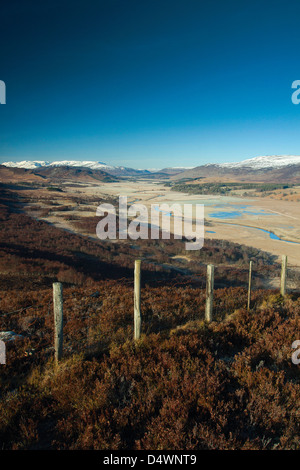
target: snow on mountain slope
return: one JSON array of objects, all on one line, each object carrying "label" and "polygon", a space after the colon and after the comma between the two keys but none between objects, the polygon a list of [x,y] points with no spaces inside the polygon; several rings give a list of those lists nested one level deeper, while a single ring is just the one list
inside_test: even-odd
[{"label": "snow on mountain slope", "polygon": [[108,169],[114,169],[118,168],[123,169],[123,167],[118,167],[112,166],[102,162],[88,161],[70,161],[64,160],[66,161],[57,161],[51,162],[49,166],[64,166],[79,167],[83,167],[93,169],[99,169],[103,170]]},{"label": "snow on mountain slope", "polygon": [[99,169],[103,170],[108,169],[114,169],[118,168],[122,169],[124,167],[117,167],[111,166],[101,162],[89,161],[69,161],[66,160],[62,161],[56,161],[52,162],[42,161],[32,161],[10,162],[4,162],[3,165],[9,167],[14,167],[28,169],[34,169],[42,167],[56,167],[60,166],[79,167],[84,167],[94,169]]},{"label": "snow on mountain slope", "polygon": [[19,162],[6,162],[2,163],[2,165],[7,167],[29,169],[34,169],[42,167],[49,166],[50,164],[50,162],[42,161],[23,161]]},{"label": "snow on mountain slope", "polygon": [[[255,170],[266,168],[273,168],[275,169],[284,167],[290,165],[300,164],[300,156],[282,155],[284,156],[261,156],[234,163],[230,163],[216,164],[215,166],[229,169],[248,168]],[[36,169],[42,167],[57,167],[61,166],[78,167],[83,167],[98,170],[126,170],[125,166],[112,166],[102,162],[88,161],[65,160],[63,161],[56,161],[52,162],[44,161],[32,161],[10,162],[4,162],[2,165],[9,167],[14,167],[26,169]],[[168,169],[188,170],[193,167],[173,167]],[[153,172],[158,171],[157,169],[150,169],[148,171]],[[137,172],[142,172],[148,170],[134,170]],[[208,164],[203,166],[209,166]]]},{"label": "snow on mountain slope", "polygon": [[294,156],[288,155],[286,156],[261,156],[235,163],[229,163],[219,164],[220,167],[231,168],[240,168],[249,167],[253,169],[274,168],[274,169],[284,167],[284,166],[300,164],[300,156]]}]

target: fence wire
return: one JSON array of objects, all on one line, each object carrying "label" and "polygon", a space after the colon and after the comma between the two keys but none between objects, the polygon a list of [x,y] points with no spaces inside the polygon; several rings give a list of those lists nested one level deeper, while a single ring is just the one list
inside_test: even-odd
[{"label": "fence wire", "polygon": [[[99,281],[99,289],[92,288],[64,287],[64,327],[63,331],[64,355],[78,353],[93,354],[106,352],[111,344],[120,344],[133,338],[134,283],[132,279],[123,278],[115,281],[109,281],[109,287]],[[144,280],[142,271],[141,306],[142,327],[141,333],[147,335],[152,333],[156,334],[182,327],[186,325],[204,321],[206,296],[206,276],[202,274],[193,274],[172,279]],[[32,303],[10,310],[0,310],[0,331],[11,331],[23,336],[25,342],[24,355],[34,360],[38,357],[52,357],[54,352],[54,331],[52,289],[43,291],[43,302]],[[234,266],[233,269],[238,272],[243,285],[226,287],[226,294],[221,280],[218,276],[218,266],[216,270],[213,310],[213,319],[220,322],[228,315],[239,309],[247,309],[247,295],[248,269]],[[252,292],[251,307],[254,308],[260,303],[265,292],[261,290],[261,274],[253,272],[252,281]],[[288,290],[299,289],[300,269],[289,265],[288,270]],[[277,276],[272,277],[265,283],[271,291],[279,291],[279,273],[277,269]]]}]

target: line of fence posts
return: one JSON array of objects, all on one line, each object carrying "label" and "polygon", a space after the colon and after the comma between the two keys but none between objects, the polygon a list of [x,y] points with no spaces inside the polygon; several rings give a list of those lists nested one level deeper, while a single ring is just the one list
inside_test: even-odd
[{"label": "line of fence posts", "polygon": [[[57,364],[62,357],[63,351],[63,285],[59,282],[55,282],[53,285],[53,299],[54,321],[54,338],[55,360]],[[134,340],[140,339],[141,333],[141,260],[135,260],[134,273]],[[214,283],[214,265],[210,264],[207,267],[206,294],[205,315],[205,319],[209,324],[213,319],[213,305]],[[286,296],[287,263],[287,256],[282,255],[281,275],[280,292],[282,296]],[[253,262],[250,260],[249,267],[248,288],[247,309],[249,312],[251,305],[252,271]]]},{"label": "line of fence posts", "polygon": [[[141,291],[141,260],[135,260],[134,289],[134,339],[136,340],[140,338],[141,330],[141,311],[140,307]],[[213,305],[214,283],[214,265],[210,264],[207,267],[206,294],[205,315],[206,322],[210,323],[213,319]],[[283,254],[282,259],[281,277],[280,292],[282,296],[286,295],[287,262],[287,256]],[[253,261],[249,261],[248,287],[247,304],[247,310],[249,311],[251,307],[252,272],[253,265]]]}]

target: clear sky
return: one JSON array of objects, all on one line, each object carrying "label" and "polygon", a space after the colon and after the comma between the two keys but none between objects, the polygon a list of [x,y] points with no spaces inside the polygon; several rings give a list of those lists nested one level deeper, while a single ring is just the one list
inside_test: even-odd
[{"label": "clear sky", "polygon": [[161,168],[167,166],[193,166],[215,162],[236,161],[261,155],[286,154],[300,155],[300,105],[291,104],[292,82],[300,78],[300,1],[296,1],[166,0],[50,0],[11,0],[0,4],[0,79],[5,81],[7,89],[7,105],[0,105],[0,161],[83,159],[142,168]]}]

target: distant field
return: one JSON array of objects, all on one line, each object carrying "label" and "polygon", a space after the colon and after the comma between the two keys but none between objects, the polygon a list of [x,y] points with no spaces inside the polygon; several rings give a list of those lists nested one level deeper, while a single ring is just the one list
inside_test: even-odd
[{"label": "distant field", "polygon": [[[28,198],[27,210],[59,227],[85,234],[85,223],[80,223],[80,219],[95,217],[97,206],[104,201],[109,201],[118,206],[118,195],[127,195],[129,204],[135,202],[140,202],[149,207],[153,204],[170,203],[192,203],[204,204],[207,228],[206,237],[213,239],[224,240],[267,251],[279,258],[283,254],[287,254],[292,265],[300,266],[300,232],[299,204],[300,196],[300,186],[279,184],[227,184],[215,183],[199,185],[187,184],[192,188],[191,192],[177,191],[178,186],[169,187],[163,182],[156,182],[137,179],[133,182],[124,180],[111,183],[96,183],[74,184],[73,182],[61,184],[59,192],[51,191],[41,187],[35,190],[28,189],[18,193]],[[90,224],[89,235],[96,238],[95,222],[94,227]],[[272,232],[276,236],[272,239],[267,232]],[[285,241],[279,241],[276,237]]]},{"label": "distant field", "polygon": [[246,197],[250,195],[262,197],[271,196],[282,196],[284,197],[292,194],[299,198],[300,203],[300,186],[295,184],[273,183],[248,183],[226,182],[200,182],[196,179],[195,181],[185,182],[181,182],[174,184],[167,183],[166,185],[171,187],[173,191],[179,191],[191,194],[202,194],[209,195],[213,194],[228,195],[237,195]]}]

